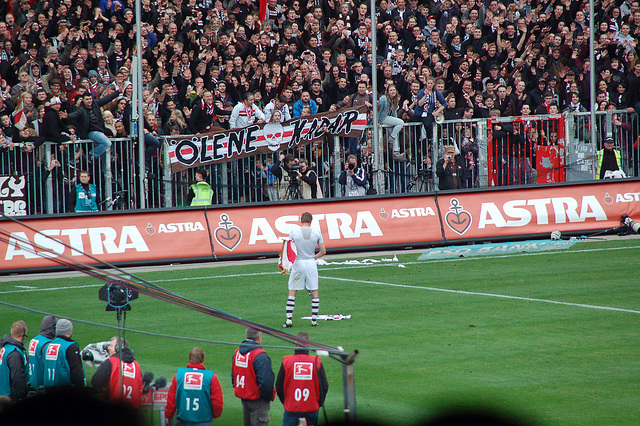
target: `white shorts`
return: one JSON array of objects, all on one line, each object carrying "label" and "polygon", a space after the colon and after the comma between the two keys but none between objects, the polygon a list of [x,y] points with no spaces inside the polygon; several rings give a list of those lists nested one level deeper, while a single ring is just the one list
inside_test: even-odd
[{"label": "white shorts", "polygon": [[288,285],[288,290],[318,290],[318,273],[315,259],[310,259],[304,260],[296,259],[291,270]]}]

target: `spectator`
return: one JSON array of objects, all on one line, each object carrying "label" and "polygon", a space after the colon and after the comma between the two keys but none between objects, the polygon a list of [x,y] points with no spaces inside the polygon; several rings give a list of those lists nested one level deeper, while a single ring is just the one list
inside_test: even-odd
[{"label": "spectator", "polygon": [[105,125],[101,107],[118,97],[118,92],[114,92],[112,87],[105,90],[106,95],[94,101],[93,96],[87,92],[82,97],[82,104],[74,111],[68,114],[68,118],[72,120],[78,120],[78,135],[83,139],[88,138],[94,141],[97,145],[88,153],[89,161],[94,161],[102,156],[111,146],[111,142],[105,134]]},{"label": "spectator", "polygon": [[357,157],[351,153],[348,157],[343,170],[339,177],[339,184],[343,185],[347,197],[361,196],[365,195],[367,190],[366,186],[367,184],[367,178],[364,169],[359,167],[357,163]]},{"label": "spectator", "polygon": [[403,127],[404,123],[398,116],[398,112],[400,108],[400,96],[395,85],[391,84],[387,86],[385,95],[381,96],[379,100],[379,104],[380,108],[378,112],[378,120],[380,124],[393,126],[390,137],[390,144],[392,145],[394,160],[399,161],[406,161],[404,154],[400,154],[399,134]]},{"label": "spectator", "polygon": [[294,103],[293,110],[293,118],[300,117],[302,114],[302,109],[305,107],[309,107],[312,115],[317,113],[317,105],[315,101],[311,97],[309,91],[303,90],[301,93],[301,98]]},{"label": "spectator", "polygon": [[238,103],[234,108],[229,119],[229,125],[231,129],[238,128],[244,128],[251,124],[261,124],[265,122],[265,115],[254,103],[254,97],[252,93],[246,92],[243,96],[243,102]]},{"label": "spectator", "polygon": [[461,155],[456,155],[454,145],[447,145],[445,148],[445,154],[436,164],[436,174],[439,179],[438,185],[440,190],[453,190],[466,188],[467,182],[467,178],[465,164],[464,160]]}]

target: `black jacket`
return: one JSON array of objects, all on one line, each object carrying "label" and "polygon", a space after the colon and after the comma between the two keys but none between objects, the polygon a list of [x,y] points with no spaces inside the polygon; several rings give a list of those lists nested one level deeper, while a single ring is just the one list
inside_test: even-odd
[{"label": "black jacket", "polygon": [[[321,364],[319,369],[316,371],[319,383],[319,405],[323,406],[329,386],[324,367],[325,366]],[[281,402],[284,404],[285,400],[284,386],[285,376],[285,370],[283,365],[281,365],[277,378],[276,383],[276,388],[277,394]],[[294,351],[296,355],[301,354],[308,355],[309,351],[307,350],[299,349]]]},{"label": "black jacket", "polygon": [[[454,189],[454,170],[449,164],[446,168],[443,168],[444,164],[444,158],[441,158],[436,165],[436,174],[439,179],[439,190],[447,190]],[[460,155],[456,155],[456,160],[455,165],[456,169],[456,177],[458,181],[458,189],[466,188],[467,180],[467,171],[464,158]]]},{"label": "black jacket", "polygon": [[[13,400],[17,401],[26,397],[28,392],[28,376],[25,367],[24,360],[17,351],[12,351],[3,362],[7,362],[10,372],[10,395]],[[0,342],[0,347],[4,347],[8,343],[20,348],[24,353],[25,349],[22,343],[18,341],[10,335],[5,335]]]},{"label": "black jacket", "polygon": [[65,134],[62,133],[67,131],[63,124],[58,112],[53,108],[49,106],[45,106],[45,113],[43,119],[43,123],[40,130],[40,136],[46,141],[58,143],[67,142],[70,138]]},{"label": "black jacket", "polygon": [[[108,399],[110,388],[109,390],[112,371],[112,363],[107,359],[101,364],[92,377],[91,381],[92,387],[101,391],[103,396]],[[121,359],[126,363],[131,363],[135,360],[133,351],[127,348],[122,348],[122,358],[120,352],[115,353],[112,357]]]},{"label": "black jacket", "polygon": [[[76,110],[68,114],[68,120],[76,120],[78,124],[77,133],[81,138],[86,139],[89,132],[89,111],[82,103]],[[104,120],[102,117],[102,107],[118,97],[121,94],[117,91],[100,99],[95,99],[92,105],[91,110],[102,124],[104,128]]]}]

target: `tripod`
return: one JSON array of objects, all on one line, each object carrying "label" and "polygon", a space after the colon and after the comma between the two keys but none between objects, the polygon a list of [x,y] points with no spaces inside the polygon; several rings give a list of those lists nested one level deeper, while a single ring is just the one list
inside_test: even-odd
[{"label": "tripod", "polygon": [[299,182],[298,182],[297,178],[293,177],[295,178],[290,179],[284,199],[285,200],[294,200],[303,199]]}]

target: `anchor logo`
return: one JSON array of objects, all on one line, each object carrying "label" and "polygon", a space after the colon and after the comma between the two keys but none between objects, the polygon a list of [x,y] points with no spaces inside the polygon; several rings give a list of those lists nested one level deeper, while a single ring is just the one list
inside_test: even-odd
[{"label": "anchor logo", "polygon": [[445,216],[445,221],[450,228],[459,235],[463,235],[470,227],[472,222],[472,218],[471,214],[463,209],[463,206],[461,206],[456,198],[451,198],[450,203],[449,211]]},{"label": "anchor logo", "polygon": [[233,251],[239,244],[242,238],[242,232],[239,227],[233,226],[233,222],[229,220],[229,216],[223,213],[220,217],[219,227],[215,229],[214,236],[218,243],[229,251]]}]

